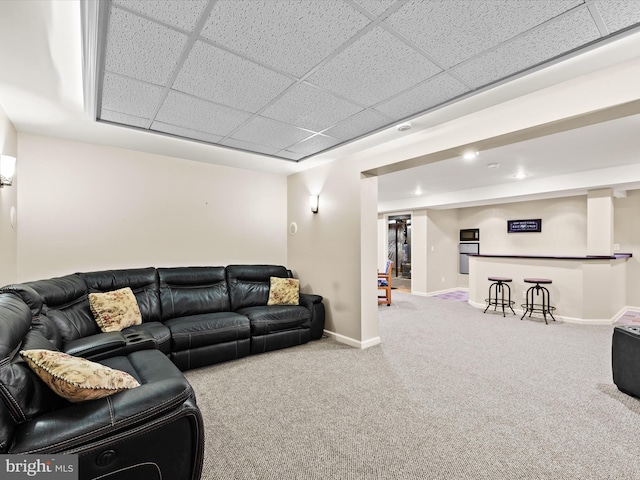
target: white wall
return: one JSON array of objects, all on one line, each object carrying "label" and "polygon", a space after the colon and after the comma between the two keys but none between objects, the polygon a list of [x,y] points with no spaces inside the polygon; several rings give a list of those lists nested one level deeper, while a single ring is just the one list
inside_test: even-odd
[{"label": "white wall", "polygon": [[27,281],[82,271],[153,266],[220,265],[235,263],[265,263],[286,264],[287,239],[286,228],[287,191],[286,177],[243,170],[128,150],[24,134],[18,134],[20,171],[18,249],[18,281]]},{"label": "white wall", "polygon": [[626,287],[626,305],[636,307],[640,309],[640,190],[627,191],[627,198],[614,198],[614,244],[618,244],[620,248],[620,253],[630,253],[634,256],[626,261],[626,274],[627,278]]},{"label": "white wall", "polygon": [[[12,207],[17,208],[18,172],[20,168],[18,159],[16,169],[16,173],[12,186],[0,188],[0,285],[4,285],[15,282],[17,278],[17,230],[11,225],[10,218],[10,212]],[[0,153],[16,157],[17,155],[17,133],[12,123],[6,115],[3,109],[0,106]]]},{"label": "white wall", "polygon": [[[296,222],[298,229],[297,233],[288,237],[288,265],[296,272],[308,291],[322,295],[327,311],[325,329],[344,342],[357,346],[365,346],[377,342],[377,238],[378,234],[376,204],[377,190],[377,178],[362,179],[357,163],[332,162],[288,177],[288,222]],[[311,214],[309,206],[309,194],[320,194],[319,213]],[[361,314],[372,321],[364,323],[360,322]],[[371,301],[361,304],[362,297]]]},{"label": "white wall", "polygon": [[[464,208],[459,210],[459,229],[480,228],[480,252],[486,254],[560,255],[571,255],[582,256],[587,254],[587,197],[583,195],[554,199],[512,203],[483,207]],[[507,220],[532,219],[542,218],[542,232],[507,233]]]}]

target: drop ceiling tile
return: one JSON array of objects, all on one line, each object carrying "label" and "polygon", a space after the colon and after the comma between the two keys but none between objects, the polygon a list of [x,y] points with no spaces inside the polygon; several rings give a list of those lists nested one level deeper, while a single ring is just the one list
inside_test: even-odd
[{"label": "drop ceiling tile", "polygon": [[148,119],[122,113],[118,112],[115,112],[103,109],[100,116],[100,120],[121,124],[123,125],[136,127],[141,128],[147,128],[149,121]]},{"label": "drop ceiling tile", "polygon": [[438,73],[440,69],[424,57],[383,29],[378,27],[364,35],[346,49],[308,78],[309,82],[329,90],[367,106],[376,104]]},{"label": "drop ceiling tile", "polygon": [[281,121],[288,124],[316,131],[320,131],[362,110],[362,108],[339,98],[324,90],[302,83],[292,87],[281,97],[263,111],[261,115]]},{"label": "drop ceiling tile", "polygon": [[605,24],[612,33],[634,24],[640,22],[640,1],[636,0],[597,0],[595,4]]},{"label": "drop ceiling tile", "polygon": [[396,3],[396,0],[355,0],[355,2],[367,10],[367,11],[376,16],[379,16],[394,4]]},{"label": "drop ceiling tile", "polygon": [[227,138],[219,144],[226,146],[243,150],[260,153],[271,155],[273,155],[277,153],[279,149],[277,148],[266,146],[244,141],[231,138]]},{"label": "drop ceiling tile", "polygon": [[223,137],[191,129],[181,127],[160,122],[153,122],[150,129],[154,131],[171,134],[188,139],[194,139],[213,144],[217,144]]},{"label": "drop ceiling tile", "polygon": [[279,149],[284,149],[312,135],[312,133],[280,122],[262,117],[258,116],[253,118],[232,135],[233,139],[245,141],[273,147]]},{"label": "drop ceiling tile", "polygon": [[256,61],[297,77],[302,76],[365,26],[369,23],[369,19],[341,0],[260,0],[228,0],[216,2],[208,21],[202,31],[202,36]]},{"label": "drop ceiling tile", "polygon": [[473,87],[477,88],[508,76],[581,46],[599,38],[600,34],[587,8],[582,7],[558,19],[502,45],[491,51],[452,69],[461,79]]},{"label": "drop ceiling tile", "polygon": [[367,109],[352,116],[324,132],[328,135],[345,141],[365,135],[366,133],[374,131],[393,122],[393,120],[371,110]]},{"label": "drop ceiling tile", "polygon": [[113,0],[114,4],[124,7],[144,15],[184,30],[191,31],[195,26],[208,2],[208,0],[192,0],[188,1],[180,0],[165,0],[161,1],[137,0]]},{"label": "drop ceiling tile", "polygon": [[250,61],[227,52],[203,42],[196,42],[173,86],[174,89],[249,112],[255,113],[293,83],[291,79],[260,66]]},{"label": "drop ceiling tile", "polygon": [[443,73],[429,79],[412,89],[386,102],[376,106],[375,109],[389,116],[399,119],[408,117],[427,110],[469,91],[469,88],[447,73]]},{"label": "drop ceiling tile", "polygon": [[112,5],[106,44],[105,70],[163,86],[172,74],[187,40],[187,36],[174,30],[118,8]]},{"label": "drop ceiling tile", "polygon": [[249,114],[218,105],[183,94],[175,91],[171,91],[164,102],[157,115],[155,120],[164,123],[217,135],[226,136],[244,122],[250,118]]},{"label": "drop ceiling tile", "polygon": [[490,0],[475,1],[465,0],[438,0],[434,1],[416,1],[408,2],[384,21],[419,46],[440,64],[445,67],[451,67],[534,27],[584,2],[580,0]]},{"label": "drop ceiling tile", "polygon": [[290,147],[286,150],[296,153],[302,154],[306,156],[314,154],[332,147],[341,142],[341,141],[335,138],[322,135],[316,135]]},{"label": "drop ceiling tile", "polygon": [[102,103],[100,108],[104,109],[150,119],[160,99],[163,89],[162,87],[116,75],[106,73],[104,77]]}]

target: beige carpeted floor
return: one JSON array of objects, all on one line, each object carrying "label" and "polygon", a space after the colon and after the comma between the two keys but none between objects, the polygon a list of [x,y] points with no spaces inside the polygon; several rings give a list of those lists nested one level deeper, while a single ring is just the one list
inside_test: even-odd
[{"label": "beige carpeted floor", "polygon": [[612,327],[572,325],[559,322],[545,325],[542,321],[482,312],[464,303],[394,292],[394,305],[378,307],[381,344],[362,351],[327,339],[188,372],[205,419],[206,450],[203,479],[532,479],[640,479],[640,401],[619,392],[612,382],[610,359]]}]

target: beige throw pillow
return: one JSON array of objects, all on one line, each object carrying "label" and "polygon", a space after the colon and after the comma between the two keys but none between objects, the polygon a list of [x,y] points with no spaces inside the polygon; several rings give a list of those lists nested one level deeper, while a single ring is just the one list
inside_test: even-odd
[{"label": "beige throw pillow", "polygon": [[140,386],[137,380],[128,373],[99,364],[80,357],[76,357],[57,351],[38,349],[20,351],[20,355],[34,372],[57,394],[73,403],[102,398],[124,390]]},{"label": "beige throw pillow", "polygon": [[102,293],[90,293],[88,296],[91,310],[97,323],[103,332],[109,332],[120,331],[125,328],[134,325],[138,325],[142,323],[142,317],[134,294],[130,287],[126,287],[121,289]]},{"label": "beige throw pillow", "polygon": [[299,305],[299,280],[297,279],[290,278],[270,277],[270,290],[267,305]]}]

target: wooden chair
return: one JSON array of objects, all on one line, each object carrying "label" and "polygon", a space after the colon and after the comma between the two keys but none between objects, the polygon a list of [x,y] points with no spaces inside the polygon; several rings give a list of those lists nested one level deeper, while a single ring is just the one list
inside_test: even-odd
[{"label": "wooden chair", "polygon": [[385,272],[384,273],[378,272],[378,304],[385,304],[389,307],[391,303],[392,275],[393,261],[387,260]]}]

